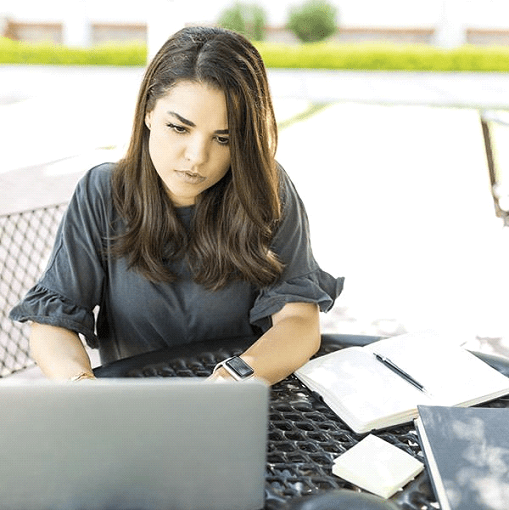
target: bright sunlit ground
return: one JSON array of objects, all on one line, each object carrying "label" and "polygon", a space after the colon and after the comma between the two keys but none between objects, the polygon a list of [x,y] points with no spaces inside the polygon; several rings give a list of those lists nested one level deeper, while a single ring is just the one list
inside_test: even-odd
[{"label": "bright sunlit ground", "polygon": [[[324,317],[324,327],[354,333],[390,333],[432,328],[459,335],[462,339],[509,336],[507,318],[509,268],[506,262],[509,251],[509,234],[494,213],[479,117],[477,110],[411,106],[385,106],[342,103],[334,105],[310,119],[287,128],[281,134],[278,158],[292,176],[308,209],[316,257],[322,266],[335,275],[346,275],[345,290],[330,318]],[[333,318],[341,317],[340,328]]]}]

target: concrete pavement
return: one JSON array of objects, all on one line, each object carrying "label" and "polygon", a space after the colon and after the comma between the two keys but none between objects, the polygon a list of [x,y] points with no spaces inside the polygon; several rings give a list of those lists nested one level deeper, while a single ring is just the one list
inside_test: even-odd
[{"label": "concrete pavement", "polygon": [[[268,69],[273,97],[301,98],[317,101],[350,101],[385,104],[422,104],[426,105],[509,109],[509,73],[492,73],[458,72],[440,73],[426,72],[323,70]],[[53,92],[66,93],[74,90],[103,91],[109,98],[112,91],[120,93],[136,91],[143,69],[124,67],[81,67],[0,65],[0,104],[7,104]]]},{"label": "concrete pavement", "polygon": [[323,101],[327,102],[348,101],[367,104],[404,105],[418,105],[475,108],[480,109],[509,109],[509,73],[460,73],[456,72],[444,73],[384,71],[352,71],[306,70],[269,70],[270,78],[273,94],[277,97],[289,97],[304,98],[317,102]]},{"label": "concrete pavement", "polygon": [[[479,120],[479,109],[509,109],[509,74],[296,71],[269,70],[269,78],[279,122],[303,111],[312,102],[334,103],[318,114],[281,131],[278,158],[295,182],[308,208],[316,257],[326,271],[347,277],[345,291],[332,312],[323,316],[324,329],[351,333],[390,334],[432,327],[456,336],[463,342],[486,351],[509,355],[509,326],[507,322],[509,271],[506,261],[509,248],[508,232],[494,215]],[[2,146],[2,164],[0,168],[0,214],[67,200],[78,178],[93,164],[118,158],[129,135],[132,111],[142,70],[138,68],[69,68],[34,66],[0,66],[0,142]]]}]

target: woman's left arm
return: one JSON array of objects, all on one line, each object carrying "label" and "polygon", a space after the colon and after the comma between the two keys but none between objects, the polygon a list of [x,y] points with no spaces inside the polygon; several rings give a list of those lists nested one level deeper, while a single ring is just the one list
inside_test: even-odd
[{"label": "woman's left arm", "polygon": [[[320,346],[319,306],[313,303],[292,302],[286,304],[280,311],[272,315],[272,327],[239,357],[246,361],[254,370],[255,376],[271,385],[280,381],[302,366],[316,353]],[[222,368],[214,374],[213,378],[229,378],[228,373]]]}]

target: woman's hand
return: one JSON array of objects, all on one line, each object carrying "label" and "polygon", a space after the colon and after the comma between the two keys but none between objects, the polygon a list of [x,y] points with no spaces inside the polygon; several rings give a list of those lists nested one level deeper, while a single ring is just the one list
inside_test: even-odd
[{"label": "woman's hand", "polygon": [[[288,303],[278,312],[272,316],[273,326],[241,355],[242,359],[254,369],[254,377],[262,380],[271,385],[285,378],[306,363],[319,348],[320,344],[319,310],[317,305],[312,303]],[[209,376],[209,380],[234,380],[232,376],[222,367]]]}]

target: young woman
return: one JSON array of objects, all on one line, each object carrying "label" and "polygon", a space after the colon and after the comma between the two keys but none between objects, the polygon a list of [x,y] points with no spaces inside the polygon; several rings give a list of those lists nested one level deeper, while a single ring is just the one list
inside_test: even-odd
[{"label": "young woman", "polygon": [[[58,231],[53,254],[41,279],[11,312],[12,319],[32,322],[31,353],[45,375],[51,378],[76,380],[93,377],[91,364],[79,336],[83,335],[90,347],[99,349],[102,363],[178,344],[259,334],[259,339],[239,357],[243,368],[272,384],[282,379],[306,362],[319,349],[320,337],[318,310],[330,310],[344,283],[321,270],[312,256],[306,212],[288,176],[275,160],[277,131],[265,68],[258,51],[242,36],[223,29],[194,27],[181,30],[166,42],[148,67],[140,88],[130,144],[124,159],[115,164],[104,164],[90,170],[78,185]],[[231,373],[221,366],[212,377],[231,377]]]}]

